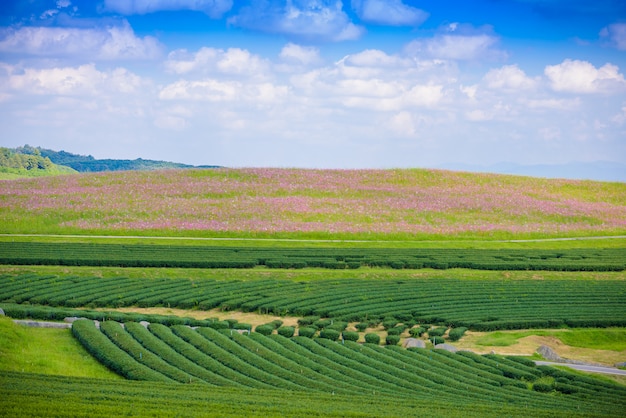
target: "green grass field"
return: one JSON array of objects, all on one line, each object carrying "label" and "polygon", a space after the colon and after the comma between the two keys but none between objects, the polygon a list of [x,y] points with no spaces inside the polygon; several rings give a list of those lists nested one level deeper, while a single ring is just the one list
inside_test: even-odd
[{"label": "green grass field", "polygon": [[78,342],[73,338],[69,329],[28,328],[14,323],[8,317],[0,317],[0,370],[17,372],[36,373],[77,377],[87,377],[111,379],[119,379],[119,376],[109,370],[90,356]]},{"label": "green grass field", "polygon": [[574,329],[552,330],[534,330],[502,332],[492,332],[478,339],[476,343],[479,345],[504,347],[513,345],[517,343],[519,339],[532,335],[557,337],[562,342],[567,345],[575,347],[617,351],[626,351],[626,329],[622,328],[608,329]]}]

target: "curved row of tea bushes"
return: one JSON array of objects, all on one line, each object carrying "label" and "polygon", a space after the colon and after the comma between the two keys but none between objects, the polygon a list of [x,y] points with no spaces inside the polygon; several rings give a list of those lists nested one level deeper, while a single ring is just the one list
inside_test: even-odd
[{"label": "curved row of tea bushes", "polygon": [[358,268],[362,266],[381,267],[400,269],[432,268],[436,269],[463,268],[486,270],[543,270],[566,271],[621,271],[626,269],[626,248],[545,250],[537,249],[419,249],[395,248],[318,248],[242,247],[102,244],[96,243],[67,243],[11,242],[0,242],[0,264],[55,265],[137,267],[222,268],[252,268],[256,266],[265,266],[269,268],[293,268],[316,267],[332,269]]},{"label": "curved row of tea bushes", "polygon": [[[164,373],[180,382],[201,381],[217,385],[277,388],[293,391],[310,391],[343,394],[386,394],[400,397],[453,398],[460,402],[474,401],[497,402],[546,408],[587,408],[590,398],[599,410],[616,411],[625,406],[626,390],[618,385],[547,367],[537,367],[531,361],[494,355],[480,356],[469,352],[451,353],[443,350],[405,349],[395,346],[385,347],[348,341],[341,343],[322,338],[286,337],[275,334],[267,336],[257,333],[247,334],[203,328],[193,329],[179,324],[170,328],[157,324],[145,328],[138,324],[127,324],[128,333],[118,324],[106,321],[101,332],[89,321],[77,321],[74,332],[83,344],[118,348],[111,352],[112,360],[101,354],[99,359],[123,375],[130,375],[123,367],[141,367],[154,375],[146,374],[143,378],[151,380],[156,376],[165,380]],[[120,360],[120,350],[125,353],[124,361]],[[554,397],[553,393],[560,393],[562,397]]]},{"label": "curved row of tea bushes", "polygon": [[96,327],[93,321],[85,320],[74,321],[72,328],[72,333],[83,346],[97,359],[103,364],[113,371],[131,380],[146,380],[166,382],[172,382],[172,380],[164,375],[138,362],[126,351],[118,346],[112,341]]},{"label": "curved row of tea bushes", "polygon": [[329,417],[345,416],[376,417],[386,416],[407,417],[426,411],[431,415],[435,414],[452,418],[486,418],[507,416],[552,417],[618,416],[618,411],[605,408],[597,409],[592,401],[588,405],[577,403],[580,408],[561,408],[556,404],[551,408],[529,404],[516,406],[494,401],[451,402],[445,395],[421,397],[418,393],[410,398],[386,395],[371,396],[371,392],[360,395],[351,394],[330,396],[325,392],[303,391],[299,392],[223,387],[212,387],[207,390],[206,385],[186,385],[166,383],[92,379],[0,371],[0,405],[4,415],[17,418],[41,416],[50,417],[91,417],[136,416],[190,417],[201,416],[239,417],[300,416]]},{"label": "curved row of tea bushes", "polygon": [[[162,325],[150,325],[148,329],[138,324],[128,324],[128,333],[118,324],[105,322],[101,332],[86,321],[77,321],[75,333],[82,342],[99,339],[110,340],[109,345],[119,349],[111,352],[112,359],[100,357],[115,370],[122,370],[125,363],[118,359],[121,347],[126,354],[125,361],[132,360],[131,365],[150,365],[143,368],[164,379],[162,372],[179,381],[202,381],[217,385],[277,388],[292,392],[305,391],[345,394],[385,394],[402,397],[453,397],[460,402],[483,401],[549,408],[573,409],[591,400],[599,410],[614,411],[626,406],[626,390],[618,385],[591,378],[579,378],[574,374],[548,367],[538,367],[528,361],[492,355],[484,356],[463,352],[454,354],[441,350],[412,349],[406,350],[396,346],[385,347],[348,341],[341,343],[321,338],[313,339],[301,337],[288,338],[275,334],[267,336],[257,333],[249,335],[204,328],[193,329],[179,325],[168,328]],[[562,397],[554,396],[558,392]]]},{"label": "curved row of tea bushes", "polygon": [[[60,277],[24,275],[26,276],[0,276],[0,303],[30,303],[34,301],[73,306],[78,297],[87,306],[99,306],[104,299],[108,308],[132,304],[145,307],[160,306],[190,308],[189,297],[197,300],[197,309],[212,309],[220,306],[224,310],[240,309],[278,315],[309,316],[332,318],[335,322],[380,321],[387,317],[404,318],[402,322],[442,324],[456,328],[465,327],[473,330],[488,331],[502,329],[519,329],[567,326],[574,327],[593,327],[626,326],[626,297],[621,280],[490,280],[474,279],[470,280],[409,278],[402,280],[349,279],[316,281],[314,286],[309,283],[289,280],[262,279],[253,281],[166,279],[127,279],[105,280],[97,278]],[[214,322],[197,322],[191,319],[172,318],[169,322],[159,319],[150,322],[177,323],[201,326],[232,327]],[[108,318],[117,319],[116,313],[98,314],[84,313],[86,317],[96,319]],[[90,299],[83,294],[92,284],[100,290]],[[45,297],[47,289],[54,289],[54,298]],[[40,308],[25,308],[36,312]]]}]

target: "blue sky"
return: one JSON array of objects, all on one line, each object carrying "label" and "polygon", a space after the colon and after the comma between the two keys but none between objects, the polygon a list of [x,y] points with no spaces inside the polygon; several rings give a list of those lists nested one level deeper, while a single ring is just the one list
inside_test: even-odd
[{"label": "blue sky", "polygon": [[341,168],[436,167],[459,163],[486,167],[506,161],[522,165],[606,161],[626,164],[626,3],[621,0],[479,0],[473,1],[343,0],[238,1],[230,0],[32,0],[2,2],[0,9],[0,141],[3,146],[31,145],[92,155],[98,158],[145,158],[236,167],[249,166]]}]

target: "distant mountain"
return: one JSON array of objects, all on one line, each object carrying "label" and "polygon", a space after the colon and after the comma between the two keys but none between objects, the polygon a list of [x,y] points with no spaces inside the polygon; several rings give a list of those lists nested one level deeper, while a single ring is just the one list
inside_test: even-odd
[{"label": "distant mountain", "polygon": [[626,164],[604,161],[598,161],[596,162],[574,162],[563,164],[553,164],[522,165],[514,163],[501,163],[485,166],[460,163],[453,163],[441,165],[437,167],[444,169],[475,172],[486,172],[548,178],[558,178],[588,180],[626,182]]},{"label": "distant mountain", "polygon": [[43,157],[47,158],[52,162],[56,164],[70,167],[79,172],[123,171],[126,170],[146,170],[200,168],[219,168],[219,166],[206,166],[208,165],[197,166],[157,160],[148,160],[139,158],[134,160],[120,159],[96,159],[90,155],[85,156],[64,151],[57,151],[26,145],[23,147],[18,147],[14,151],[19,153],[32,155],[38,153]]}]

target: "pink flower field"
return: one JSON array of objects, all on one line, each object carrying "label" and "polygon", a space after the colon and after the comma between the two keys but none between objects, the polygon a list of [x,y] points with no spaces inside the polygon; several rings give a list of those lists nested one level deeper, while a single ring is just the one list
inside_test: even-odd
[{"label": "pink flower field", "polygon": [[54,177],[0,181],[0,210],[3,220],[1,232],[39,233],[117,231],[159,231],[173,234],[200,231],[205,234],[245,233],[254,235],[324,233],[361,236],[365,234],[384,235],[491,235],[495,233],[518,235],[550,235],[623,233],[626,229],[626,184],[583,181],[550,180],[534,178],[431,170],[315,170],[293,169],[208,169],[141,172],[91,173]]}]

